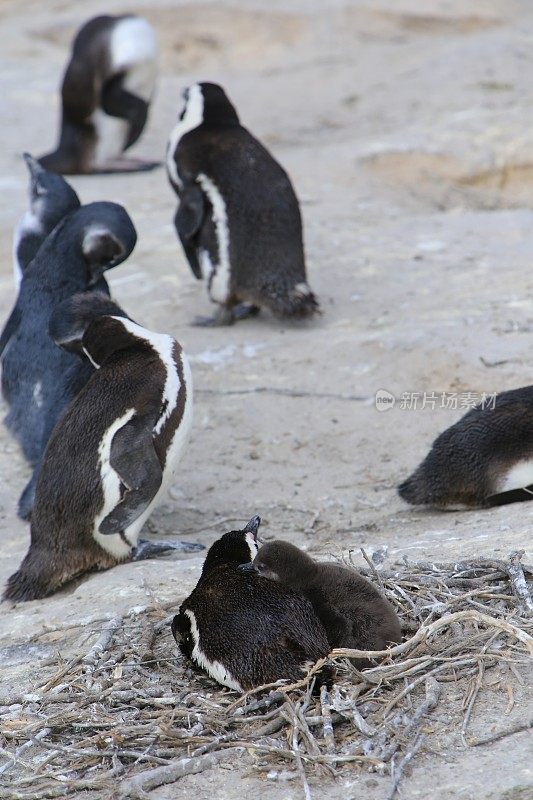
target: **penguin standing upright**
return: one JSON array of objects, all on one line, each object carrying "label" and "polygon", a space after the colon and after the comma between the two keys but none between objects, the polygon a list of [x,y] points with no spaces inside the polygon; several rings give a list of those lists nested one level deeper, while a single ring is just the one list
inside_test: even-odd
[{"label": "penguin standing upright", "polygon": [[50,317],[55,306],[63,300],[90,287],[108,290],[103,272],[127,259],[136,242],[136,232],[129,216],[121,206],[106,201],[87,205],[67,215],[45,240],[23,274],[17,301],[0,337],[0,354],[2,365],[2,391],[9,408],[5,423],[22,447],[23,453],[34,469],[34,473],[19,502],[19,514],[27,519],[31,509],[39,462],[53,427],[64,409],[86,382],[94,369],[89,361],[82,362],[70,353],[57,348],[48,333]]},{"label": "penguin standing upright", "polygon": [[179,198],[175,226],[194,276],[206,280],[209,298],[221,307],[215,319],[200,318],[196,324],[229,324],[235,320],[256,313],[262,306],[280,317],[306,317],[318,311],[318,303],[307,282],[303,245],[301,216],[298,202],[288,175],[266,149],[241,125],[235,109],[220,86],[210,83],[198,83],[186,90],[184,110],[170,137],[167,152],[167,168],[169,179]]},{"label": "penguin standing upright", "polygon": [[[190,551],[203,549],[200,544],[141,542],[137,539],[142,526],[172,480],[189,435],[192,419],[192,381],[188,362],[179,344],[169,336],[152,332],[131,321],[115,306],[121,316],[101,315],[102,306],[113,302],[99,294],[90,294],[65,301],[56,308],[51,320],[51,331],[60,346],[66,346],[69,351],[84,352],[96,369],[55,426],[45,451],[37,482],[35,501],[31,519],[31,544],[19,570],[9,578],[3,598],[19,601],[45,597],[76,577],[91,570],[108,568],[124,560],[144,558],[173,549]],[[91,306],[96,315],[91,322]]]},{"label": "penguin standing upright", "polygon": [[74,189],[59,175],[44,169],[30,154],[24,152],[23,156],[30,174],[29,195],[29,208],[15,230],[13,245],[13,266],[15,283],[18,290],[24,270],[33,259],[44,240],[66,214],[79,208],[80,202]]},{"label": "penguin standing upright", "polygon": [[497,394],[488,402],[482,402],[465,414],[460,420],[440,434],[433,443],[429,453],[412,475],[399,486],[398,492],[405,501],[414,505],[425,505],[443,509],[458,509],[495,506],[533,499],[533,385]]},{"label": "penguin standing upright", "polygon": [[154,168],[158,163],[123,157],[122,153],[134,144],[141,135],[147,119],[149,104],[153,93],[157,69],[157,46],[153,29],[145,19],[132,15],[111,16],[106,15],[93,18],[83,25],[75,37],[70,61],[64,74],[61,93],[62,107],[61,132],[56,150],[39,158],[41,163],[46,169],[65,174],[116,172],[130,172]]},{"label": "penguin standing upright", "polygon": [[257,552],[257,533],[261,518],[254,516],[242,531],[231,531],[216,541],[208,551],[198,585],[181,606],[171,625],[172,632],[182,653],[219,683],[235,690],[242,691],[282,679],[297,680],[302,679],[311,665],[330,651],[326,634],[311,605],[305,597],[257,575],[240,571],[239,565],[254,558]]},{"label": "penguin standing upright", "polygon": [[[276,581],[282,585],[305,595],[311,603],[327,634],[331,648],[344,648],[374,650],[381,650],[401,640],[401,627],[399,619],[391,605],[372,584],[354,570],[335,563],[319,563],[297,547],[287,541],[276,540],[265,544],[259,550],[252,564],[241,566],[244,571],[254,571],[265,578]],[[360,667],[367,662],[360,661]]]}]

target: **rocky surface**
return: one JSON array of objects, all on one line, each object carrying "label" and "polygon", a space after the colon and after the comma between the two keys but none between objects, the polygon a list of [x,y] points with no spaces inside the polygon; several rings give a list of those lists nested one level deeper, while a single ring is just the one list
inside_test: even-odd
[{"label": "rocky surface", "polygon": [[[263,317],[220,330],[192,329],[190,319],[209,310],[205,288],[191,276],[171,225],[176,203],[163,169],[145,175],[74,178],[72,182],[84,202],[106,199],[126,204],[140,238],[132,257],[110,275],[111,290],[132,316],[147,327],[175,334],[191,357],[196,388],[194,433],[172,494],[151,518],[148,532],[210,543],[223,531],[259,512],[265,537],[285,537],[319,555],[387,548],[387,564],[400,557],[442,559],[476,555],[504,557],[515,548],[531,549],[532,506],[521,504],[485,512],[445,513],[409,510],[394,489],[424,455],[435,435],[464,414],[472,397],[531,383],[533,203],[533,113],[531,71],[533,10],[527,0],[385,0],[321,3],[317,0],[215,3],[68,3],[4,0],[0,9],[3,30],[1,110],[4,142],[0,155],[0,313],[6,319],[14,298],[11,270],[11,233],[26,204],[26,176],[21,150],[37,155],[52,147],[57,133],[59,80],[73,32],[91,14],[129,10],[144,14],[156,26],[162,50],[160,78],[148,129],[133,152],[163,159],[166,139],[181,104],[180,90],[198,78],[223,83],[246,125],[265,142],[290,173],[302,202],[310,283],[322,301],[324,316],[313,322],[294,326]],[[32,690],[48,673],[42,662],[58,650],[67,657],[79,641],[80,627],[97,629],[103,620],[156,598],[178,604],[197,580],[202,557],[174,557],[93,574],[46,601],[0,607],[2,695]],[[474,752],[464,748],[451,728],[437,751],[421,753],[402,785],[402,797],[508,800],[529,797],[532,776],[527,733]],[[2,530],[1,584],[17,567],[28,545],[28,527],[15,517],[16,501],[30,473],[14,441],[0,428],[0,523]],[[299,784],[267,781],[233,763],[151,793],[150,797],[240,797],[249,791],[269,800],[301,797]],[[475,733],[522,719],[531,696],[525,683],[509,715],[504,683],[481,702],[471,722]],[[333,783],[309,782],[316,797],[385,797],[387,779],[355,771]],[[380,388],[397,396],[394,409],[378,413],[373,399]],[[442,392],[457,394],[455,407],[440,408]]]}]

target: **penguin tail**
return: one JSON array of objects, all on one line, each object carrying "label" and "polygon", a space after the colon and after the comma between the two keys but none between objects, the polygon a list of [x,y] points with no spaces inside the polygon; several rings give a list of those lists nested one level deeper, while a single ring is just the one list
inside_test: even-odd
[{"label": "penguin tail", "polygon": [[424,505],[432,502],[429,498],[422,479],[417,471],[399,485],[397,490],[399,495],[403,500],[412,505]]},{"label": "penguin tail", "polygon": [[306,282],[301,282],[291,287],[282,297],[277,293],[269,298],[269,304],[270,308],[277,317],[304,318],[322,313],[320,307],[319,302],[309,286]]},{"label": "penguin tail", "polygon": [[46,558],[51,555],[40,551],[36,553],[30,549],[19,567],[19,569],[8,578],[2,599],[16,602],[42,599],[51,593],[57,587],[57,578],[46,566]]},{"label": "penguin tail", "polygon": [[43,583],[35,576],[20,569],[9,577],[2,597],[3,600],[10,600],[14,602],[27,601],[45,598],[49,593],[49,587],[45,587]]}]

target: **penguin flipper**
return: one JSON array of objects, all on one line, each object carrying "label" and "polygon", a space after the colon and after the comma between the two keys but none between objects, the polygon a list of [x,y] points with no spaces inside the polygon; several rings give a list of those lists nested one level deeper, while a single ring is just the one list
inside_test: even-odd
[{"label": "penguin flipper", "polygon": [[21,321],[21,312],[17,303],[12,311],[0,336],[0,357],[9,341],[16,331]]},{"label": "penguin flipper", "polygon": [[99,525],[99,532],[105,535],[115,534],[124,531],[144,513],[155,497],[161,485],[163,475],[160,463],[154,448],[151,427],[141,417],[134,418],[117,431],[111,444],[110,465],[126,488],[121,500]]},{"label": "penguin flipper", "polygon": [[180,203],[174,221],[178,235],[192,271],[197,279],[202,279],[202,274],[198,258],[196,245],[194,240],[204,221],[205,215],[205,203],[203,193],[199,186],[193,185],[185,188],[180,197]]},{"label": "penguin flipper", "polygon": [[125,74],[122,73],[114,76],[105,83],[102,90],[101,103],[104,112],[110,116],[126,120],[129,124],[128,136],[122,151],[126,150],[138,140],[146,124],[148,112],[148,103],[125,89],[124,84]]}]

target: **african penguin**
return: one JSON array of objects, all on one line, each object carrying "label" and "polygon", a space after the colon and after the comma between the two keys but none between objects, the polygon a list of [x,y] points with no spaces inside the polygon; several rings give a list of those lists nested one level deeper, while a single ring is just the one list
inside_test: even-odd
[{"label": "african penguin", "polygon": [[71,58],[64,75],[61,92],[62,108],[61,131],[56,150],[40,158],[41,165],[52,171],[67,174],[129,172],[151,169],[160,163],[122,157],[122,153],[138,140],[145,126],[156,77],[157,46],[153,29],[145,19],[132,15],[111,16],[105,15],[93,18],[84,24],[78,32],[73,43]]},{"label": "african penguin", "polygon": [[180,199],[174,225],[194,276],[206,280],[209,298],[221,308],[213,319],[199,318],[197,324],[222,325],[255,313],[263,306],[279,317],[306,317],[318,311],[318,303],[307,282],[299,205],[288,175],[261,143],[241,125],[235,109],[220,86],[210,83],[198,83],[186,90],[184,107],[180,119],[171,133],[167,150],[167,169],[170,182]]},{"label": "african penguin", "polygon": [[13,245],[13,266],[15,283],[18,290],[24,270],[34,257],[43,241],[66,214],[80,207],[80,202],[76,193],[72,188],[61,176],[46,170],[27,152],[22,155],[30,173],[29,196],[29,208],[15,230]]},{"label": "african penguin", "polygon": [[68,214],[48,236],[23,274],[17,301],[0,337],[0,355],[2,366],[2,391],[9,408],[5,423],[19,442],[25,456],[34,469],[34,474],[19,502],[19,514],[25,518],[30,515],[39,463],[51,432],[62,412],[86,382],[94,369],[87,358],[83,362],[73,355],[58,348],[48,334],[48,327],[53,308],[63,300],[89,288],[109,291],[103,275],[104,271],[122,262],[129,256],[136,242],[136,232],[129,216],[121,206],[107,202],[91,203]]},{"label": "african penguin", "polygon": [[145,558],[173,549],[189,551],[204,549],[199,544],[139,541],[138,536],[144,523],[172,480],[187,441],[192,421],[192,381],[188,362],[179,344],[169,336],[147,330],[123,316],[97,316],[90,320],[91,303],[100,314],[100,298],[90,295],[81,300],[77,297],[66,301],[55,311],[52,328],[60,345],[86,354],[95,368],[90,378],[57,422],[45,451],[37,482],[35,500],[31,518],[31,542],[29,550],[18,571],[9,578],[3,598],[17,601],[41,598],[53,593],[66,583],[88,571],[107,568],[126,560]]},{"label": "african penguin", "polygon": [[243,530],[228,532],[214,543],[208,551],[197,586],[181,606],[172,623],[172,632],[182,653],[219,683],[241,692],[279,679],[300,680],[311,665],[330,651],[326,634],[309,601],[303,596],[254,574],[239,571],[239,565],[254,558],[257,552],[257,532],[261,518],[254,516]]},{"label": "african penguin", "polygon": [[[319,563],[297,547],[286,541],[276,540],[262,545],[252,564],[242,565],[241,570],[249,570],[304,595],[311,603],[326,632],[330,647],[373,650],[381,650],[401,640],[401,625],[396,613],[390,604],[373,585],[354,570],[335,563]],[[368,665],[367,661],[359,659],[358,666]]]},{"label": "african penguin", "polygon": [[442,509],[455,510],[478,507],[488,507],[533,499],[533,385],[497,394],[493,403],[480,403],[437,437],[426,457],[412,475],[399,486],[398,491],[401,497],[410,504],[431,506]]}]

